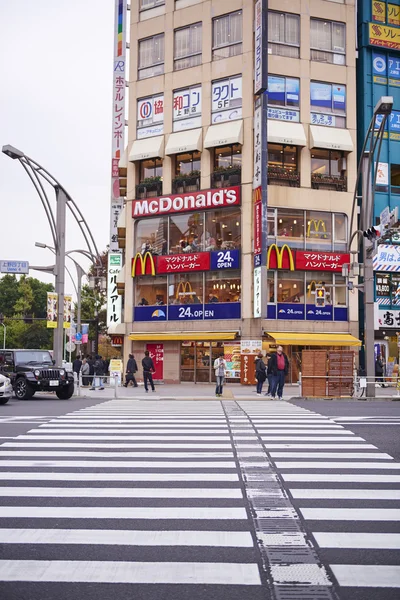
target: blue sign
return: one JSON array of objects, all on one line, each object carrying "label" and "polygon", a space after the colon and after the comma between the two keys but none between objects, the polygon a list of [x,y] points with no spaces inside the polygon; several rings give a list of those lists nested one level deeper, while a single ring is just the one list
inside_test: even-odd
[{"label": "blue sign", "polygon": [[270,75],[268,78],[268,103],[272,105],[295,107],[299,107],[299,95],[300,83],[298,78],[291,78],[279,77]]},{"label": "blue sign", "polygon": [[29,274],[29,261],[12,261],[2,260],[0,263],[0,272],[3,273],[26,274]]},{"label": "blue sign", "polygon": [[277,315],[278,319],[293,320],[304,320],[305,316],[305,309],[304,304],[294,303],[279,303],[277,309]]},{"label": "blue sign", "polygon": [[389,56],[389,70],[388,68],[389,73],[389,77],[400,78],[400,58],[398,57],[393,56]]},{"label": "blue sign", "polygon": [[334,310],[334,320],[343,322],[348,321],[348,308],[344,307],[335,307]]},{"label": "blue sign", "polygon": [[204,305],[205,313],[205,319],[208,320],[214,319],[218,320],[223,319],[241,319],[241,302],[226,302],[224,303],[212,303]]},{"label": "blue sign", "polygon": [[277,308],[275,304],[268,304],[267,307],[267,319],[276,319],[276,308]]},{"label": "blue sign", "polygon": [[345,113],[346,103],[346,89],[344,85],[328,84],[327,83],[311,82],[310,85],[310,89],[311,111],[313,107],[321,109],[327,109],[328,112],[333,110],[336,112]]},{"label": "blue sign", "polygon": [[322,308],[317,307],[313,304],[306,304],[306,320],[327,321],[332,321],[333,317],[333,308],[330,304]]},{"label": "blue sign", "polygon": [[254,255],[254,268],[260,267],[261,265],[261,260],[262,256],[261,254],[258,254]]},{"label": "blue sign", "polygon": [[383,54],[373,52],[373,75],[384,77],[387,75],[387,69],[386,56]]},{"label": "blue sign", "polygon": [[400,132],[400,111],[393,110],[389,117],[389,127],[390,131]]},{"label": "blue sign", "polygon": [[279,303],[278,305],[270,304],[267,305],[267,319],[298,320],[303,320],[306,316],[306,320],[311,321],[331,321],[333,320],[343,322],[348,321],[348,307],[336,307],[334,308],[330,305],[320,309],[313,304],[306,304],[306,311],[304,311],[304,304],[288,303]]},{"label": "blue sign", "polygon": [[300,118],[300,113],[296,110],[280,109],[276,108],[268,107],[267,112],[267,118],[270,119],[280,120],[294,122],[299,122]]},{"label": "blue sign", "polygon": [[237,249],[233,250],[224,250],[211,252],[211,270],[237,269],[239,268],[240,264],[240,251]]},{"label": "blue sign", "polygon": [[150,322],[151,321],[166,321],[167,319],[173,321],[204,320],[241,319],[241,302],[225,302],[223,303],[193,304],[162,306],[139,306],[134,308],[134,321]]},{"label": "blue sign", "polygon": [[168,320],[177,320],[181,321],[190,320],[203,320],[204,316],[204,305],[200,304],[186,304],[184,305],[170,305],[168,308]]},{"label": "blue sign", "polygon": [[134,308],[134,321],[165,321],[167,314],[167,308],[164,304],[164,306],[139,306]]},{"label": "blue sign", "polygon": [[82,339],[82,333],[78,332],[75,335],[76,342],[77,341],[81,341]]}]

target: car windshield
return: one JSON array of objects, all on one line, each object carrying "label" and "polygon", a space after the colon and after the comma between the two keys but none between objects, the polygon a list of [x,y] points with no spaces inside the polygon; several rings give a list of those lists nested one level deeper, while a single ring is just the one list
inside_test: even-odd
[{"label": "car windshield", "polygon": [[16,351],[16,363],[19,364],[52,364],[52,360],[51,356],[49,352],[45,350],[41,351],[29,350],[22,351]]}]

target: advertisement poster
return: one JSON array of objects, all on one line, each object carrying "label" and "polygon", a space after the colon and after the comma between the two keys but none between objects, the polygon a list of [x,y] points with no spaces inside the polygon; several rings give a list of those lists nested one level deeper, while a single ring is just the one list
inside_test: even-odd
[{"label": "advertisement poster", "polygon": [[47,328],[57,328],[57,315],[58,295],[55,293],[47,292]]},{"label": "advertisement poster", "polygon": [[256,385],[257,381],[255,375],[255,360],[254,356],[249,354],[245,355],[242,354],[240,358],[241,358],[241,385]]},{"label": "advertisement poster", "polygon": [[71,327],[72,315],[72,296],[70,295],[64,295],[64,300],[63,321],[63,325],[64,329],[68,329]]},{"label": "advertisement poster", "polygon": [[164,344],[160,343],[147,343],[146,346],[146,350],[148,350],[151,357],[154,363],[155,369],[155,373],[153,373],[153,379],[160,381],[164,379],[164,372],[163,368],[164,362]]},{"label": "advertisement poster", "polygon": [[233,379],[240,379],[240,370],[241,366],[240,359],[240,343],[234,343],[230,344],[228,343],[224,343],[224,356],[227,363],[227,371],[226,378]]},{"label": "advertisement poster", "polygon": [[241,354],[247,354],[256,355],[262,351],[262,340],[241,340]]},{"label": "advertisement poster", "polygon": [[83,344],[87,344],[88,342],[89,328],[89,324],[82,324],[81,327],[82,338],[82,342]]},{"label": "advertisement poster", "polygon": [[120,386],[122,382],[123,367],[123,363],[122,360],[117,359],[114,359],[110,360],[109,368],[110,376],[110,384],[114,386],[114,379],[116,376],[117,380],[117,385]]}]

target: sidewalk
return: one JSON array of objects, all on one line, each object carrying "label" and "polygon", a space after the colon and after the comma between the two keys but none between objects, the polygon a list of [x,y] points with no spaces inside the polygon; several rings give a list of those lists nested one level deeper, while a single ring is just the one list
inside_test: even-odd
[{"label": "sidewalk", "polygon": [[[118,387],[115,394],[115,390],[113,386],[106,385],[103,391],[97,390],[93,391],[88,388],[81,388],[79,394],[75,391],[75,396],[79,395],[83,398],[101,398],[102,396],[106,399],[116,397],[120,399],[151,400],[215,400],[215,385],[211,384],[203,384],[183,383],[181,384],[171,384],[155,385],[157,391],[145,393],[143,384],[139,384],[139,388],[127,387],[129,388]],[[229,384],[224,386],[224,390],[223,399],[263,401],[272,400],[263,395],[259,398],[255,392],[255,387],[251,386],[243,386],[239,384]],[[376,387],[376,399],[381,400],[400,400],[396,388],[384,388]],[[285,385],[284,392],[284,400],[301,399],[301,390],[299,385]],[[336,398],[326,398],[327,402]],[[310,398],[310,400],[317,399],[324,399],[322,398]],[[367,398],[361,398],[360,401],[365,401]]]}]

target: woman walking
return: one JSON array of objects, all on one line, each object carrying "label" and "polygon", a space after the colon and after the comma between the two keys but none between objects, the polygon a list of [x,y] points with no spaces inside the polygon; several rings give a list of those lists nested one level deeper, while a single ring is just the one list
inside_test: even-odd
[{"label": "woman walking", "polygon": [[260,396],[262,395],[262,390],[264,382],[267,378],[266,371],[266,366],[263,360],[263,356],[261,352],[257,356],[256,361],[255,359],[256,372],[257,388],[256,386],[257,395]]}]

